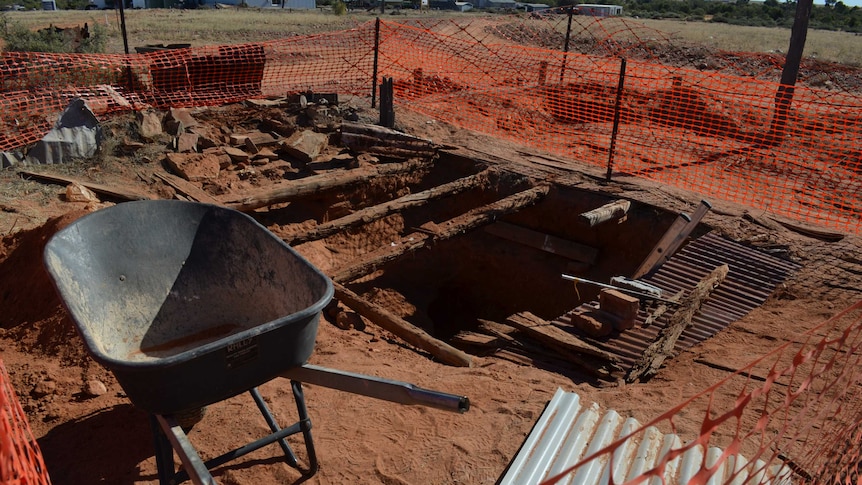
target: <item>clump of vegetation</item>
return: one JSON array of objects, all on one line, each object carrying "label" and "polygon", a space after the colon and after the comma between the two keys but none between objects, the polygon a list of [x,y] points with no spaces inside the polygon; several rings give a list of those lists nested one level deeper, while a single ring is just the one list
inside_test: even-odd
[{"label": "clump of vegetation", "polygon": [[347,12],[347,6],[345,2],[341,0],[335,0],[332,5],[332,10],[335,15],[345,15]]},{"label": "clump of vegetation", "polygon": [[[744,26],[791,27],[795,18],[796,2],[773,0],[756,1],[750,0],[739,0],[718,2],[707,0],[627,0],[622,3],[625,8],[626,15],[652,19],[684,19],[692,21],[700,20]],[[841,0],[826,0],[824,5],[814,5],[811,12],[809,25],[812,29],[835,30],[862,33],[862,8],[846,6]]]},{"label": "clump of vegetation", "polygon": [[9,22],[2,18],[0,22],[0,34],[5,42],[5,51],[30,52],[76,53],[104,53],[107,42],[107,30],[102,26],[96,23],[91,27],[86,24],[82,28],[60,29],[52,27],[32,32],[20,24]]}]

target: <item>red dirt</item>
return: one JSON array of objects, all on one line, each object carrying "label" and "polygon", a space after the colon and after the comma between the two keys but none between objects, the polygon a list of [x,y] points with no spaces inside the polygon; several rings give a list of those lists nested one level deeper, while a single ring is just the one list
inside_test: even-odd
[{"label": "red dirt", "polygon": [[[728,374],[694,362],[699,357],[737,368],[862,298],[862,266],[859,237],[849,236],[831,244],[786,231],[764,229],[743,217],[744,207],[713,200],[715,209],[704,222],[729,236],[745,241],[758,240],[788,246],[788,254],[805,266],[763,305],[713,338],[675,358],[649,383],[598,388],[581,379],[492,357],[476,358],[473,368],[454,368],[437,362],[374,325],[344,330],[322,320],[311,363],[413,383],[428,388],[470,397],[472,410],[462,415],[420,407],[398,405],[315,386],[304,386],[321,470],[309,483],[365,483],[410,484],[493,483],[499,478],[557,388],[578,392],[585,402],[594,401],[644,422]],[[0,215],[0,232],[10,235],[0,240],[0,296],[3,308],[0,353],[41,448],[54,484],[107,483],[158,483],[148,416],[131,405],[113,376],[87,356],[41,265],[41,250],[51,234],[87,211],[79,204],[63,202],[59,186],[46,200],[28,181]],[[267,429],[249,396],[241,395],[209,407],[205,418],[189,435],[205,460],[263,435]],[[219,484],[293,483],[300,481],[300,473],[282,462],[278,446],[270,446],[214,471]],[[399,124],[410,132],[442,142],[477,148],[528,165],[515,148],[399,111]],[[693,207],[701,197],[630,180],[605,189],[674,211]],[[171,196],[143,182],[134,173],[148,165],[122,160],[97,172],[100,181]],[[282,424],[292,423],[296,413],[288,381],[279,378],[261,387],[261,392]],[[297,249],[325,271],[347,256],[333,252],[321,243],[309,243]],[[381,290],[369,295],[394,312],[410,313],[410,302]],[[218,183],[221,193],[240,193],[269,181],[264,177]],[[697,423],[680,420],[678,432],[691,438]],[[86,390],[96,380],[104,384],[108,392],[96,396]],[[296,438],[289,439],[303,461],[305,453]],[[228,124],[228,116],[213,115],[209,122]]]}]

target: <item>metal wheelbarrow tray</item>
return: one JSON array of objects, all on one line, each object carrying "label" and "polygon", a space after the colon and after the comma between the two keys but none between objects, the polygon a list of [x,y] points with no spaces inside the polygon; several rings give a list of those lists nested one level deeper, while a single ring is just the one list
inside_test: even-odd
[{"label": "metal wheelbarrow tray", "polygon": [[228,398],[271,380],[285,370],[305,363],[313,351],[320,313],[334,293],[330,280],[286,244],[248,216],[236,211],[206,204],[163,200],[125,203],[87,215],[56,234],[47,244],[44,254],[45,265],[92,357],[113,372],[132,403],[153,414],[170,414],[197,408]]}]

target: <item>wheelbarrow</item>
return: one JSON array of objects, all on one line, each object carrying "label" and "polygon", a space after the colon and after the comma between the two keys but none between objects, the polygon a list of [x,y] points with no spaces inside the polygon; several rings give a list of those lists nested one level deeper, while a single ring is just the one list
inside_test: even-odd
[{"label": "wheelbarrow", "polygon": [[[190,202],[162,200],[127,202],[84,216],[56,234],[45,247],[44,264],[66,308],[93,358],[113,372],[132,404],[152,414],[160,481],[176,484],[189,478],[198,483],[214,483],[208,470],[277,441],[291,466],[300,467],[285,437],[302,432],[310,464],[303,474],[314,475],[317,465],[301,383],[305,382],[403,404],[423,405],[456,412],[467,412],[470,403],[466,397],[428,390],[405,383],[306,364],[313,350],[321,312],[334,295],[331,281],[293,249],[246,214],[217,206]],[[249,391],[273,434],[203,463],[188,439],[181,417],[195,414],[207,406]],[[256,388],[277,377],[290,378],[300,420],[287,428],[279,427]],[[180,457],[185,470],[175,473],[173,451]]]}]

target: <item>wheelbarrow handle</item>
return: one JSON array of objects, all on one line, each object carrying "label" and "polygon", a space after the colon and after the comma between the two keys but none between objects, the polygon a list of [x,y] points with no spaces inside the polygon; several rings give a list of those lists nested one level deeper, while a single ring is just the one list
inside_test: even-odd
[{"label": "wheelbarrow handle", "polygon": [[283,372],[279,376],[296,381],[316,385],[401,404],[410,405],[421,405],[449,411],[463,413],[469,410],[470,403],[467,397],[425,389],[408,383],[318,366],[306,364]]}]

